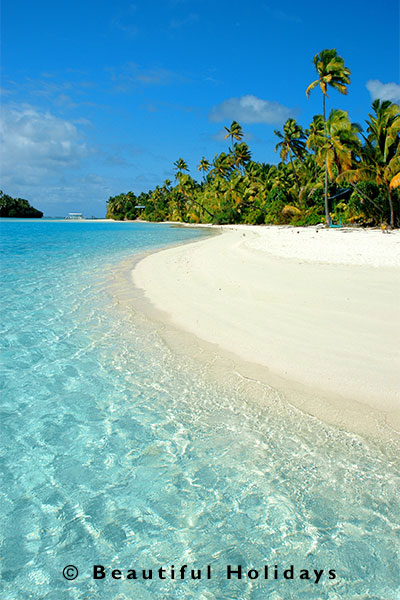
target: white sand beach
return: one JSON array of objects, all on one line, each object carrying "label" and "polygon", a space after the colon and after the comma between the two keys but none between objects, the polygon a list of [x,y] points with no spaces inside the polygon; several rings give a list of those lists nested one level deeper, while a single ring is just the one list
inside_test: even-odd
[{"label": "white sand beach", "polygon": [[400,430],[400,231],[385,234],[378,230],[237,226],[223,226],[221,235],[151,254],[138,263],[132,273],[134,285],[141,288],[153,307],[162,312],[162,319],[202,340],[214,344],[223,352],[231,353],[246,372],[282,391],[290,402],[312,415],[350,430],[373,432],[377,422],[396,433]]}]

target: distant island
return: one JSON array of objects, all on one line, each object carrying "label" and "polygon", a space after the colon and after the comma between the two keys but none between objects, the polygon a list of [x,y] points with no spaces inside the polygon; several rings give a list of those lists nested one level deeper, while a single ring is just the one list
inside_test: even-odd
[{"label": "distant island", "polygon": [[225,130],[229,145],[226,151],[216,155],[213,159],[201,158],[197,168],[202,174],[202,182],[191,177],[186,161],[182,157],[175,161],[175,183],[168,178],[154,189],[136,196],[134,192],[123,193],[108,199],[107,206],[107,218],[119,220],[176,221],[193,223],[232,224],[288,224],[298,226],[325,223],[329,226],[354,225],[400,227],[400,105],[388,100],[374,100],[364,128],[351,121],[346,111],[336,108],[326,112],[326,101],[330,88],[346,95],[350,79],[350,70],[335,49],[325,49],[314,56],[315,78],[304,91],[308,97],[314,88],[320,88],[323,111],[315,116],[306,129],[291,118],[287,119],[281,130],[275,130],[276,142],[275,150],[282,160],[277,165],[257,162],[252,159],[250,147],[243,141],[244,133],[240,124],[234,120]]},{"label": "distant island", "polygon": [[6,194],[2,191],[0,191],[0,217],[17,218],[42,218],[44,213],[31,206],[29,202],[25,199],[19,198],[14,198]]}]

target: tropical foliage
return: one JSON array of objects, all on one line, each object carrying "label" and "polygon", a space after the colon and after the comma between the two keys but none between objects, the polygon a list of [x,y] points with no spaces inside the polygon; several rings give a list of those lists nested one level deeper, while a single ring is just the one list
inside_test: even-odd
[{"label": "tropical foliage", "polygon": [[14,198],[0,191],[0,217],[19,218],[40,218],[43,216],[43,212],[40,211],[31,206],[27,200],[19,198]]},{"label": "tropical foliage", "polygon": [[275,150],[282,160],[276,165],[252,161],[250,147],[243,141],[244,133],[240,124],[235,121],[225,128],[229,149],[211,158],[202,157],[197,168],[203,177],[200,182],[193,178],[184,159],[179,157],[174,164],[175,182],[168,180],[154,189],[137,197],[131,192],[109,198],[107,208],[107,216],[116,219],[143,219],[151,221],[167,220],[194,223],[211,223],[284,224],[303,225],[325,223],[376,225],[386,223],[394,227],[400,226],[400,110],[398,105],[388,101],[375,100],[366,122],[365,130],[358,124],[351,121],[347,112],[333,107],[326,117],[326,100],[330,87],[346,95],[350,79],[350,71],[334,49],[326,49],[315,56],[313,61],[318,77],[306,88],[307,97],[318,84],[322,93],[322,115],[316,115],[306,130],[291,117],[284,123],[281,130],[274,130],[277,140]]}]

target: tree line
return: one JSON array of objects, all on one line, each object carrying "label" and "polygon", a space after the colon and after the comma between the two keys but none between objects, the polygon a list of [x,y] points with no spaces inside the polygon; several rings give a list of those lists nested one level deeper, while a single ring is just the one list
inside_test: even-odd
[{"label": "tree line", "polygon": [[375,100],[368,115],[365,131],[359,124],[351,121],[346,111],[334,107],[326,116],[326,100],[330,88],[347,95],[351,72],[335,49],[324,49],[313,58],[317,78],[306,89],[307,98],[317,86],[322,94],[322,114],[315,115],[306,130],[291,117],[285,122],[282,129],[273,131],[277,138],[276,150],[282,161],[275,165],[253,161],[250,148],[243,140],[244,133],[240,124],[234,120],[225,130],[229,145],[227,151],[216,155],[211,161],[204,157],[199,162],[198,169],[203,177],[199,182],[190,175],[186,161],[181,157],[174,162],[175,182],[168,179],[154,189],[136,196],[133,192],[110,197],[107,203],[107,217],[115,219],[133,219],[140,218],[150,221],[172,221],[223,224],[231,223],[313,225],[323,222],[327,224],[347,224],[400,226],[400,107],[389,100]]},{"label": "tree line", "polygon": [[6,194],[2,191],[0,191],[0,217],[17,218],[39,218],[43,217],[43,212],[40,211],[31,206],[27,200],[20,198],[14,198]]}]

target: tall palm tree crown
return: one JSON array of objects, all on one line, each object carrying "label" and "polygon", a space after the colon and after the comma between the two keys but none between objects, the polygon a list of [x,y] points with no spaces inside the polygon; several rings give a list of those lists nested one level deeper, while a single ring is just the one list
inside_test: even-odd
[{"label": "tall palm tree crown", "polygon": [[230,128],[224,127],[224,128],[227,132],[227,133],[224,137],[224,139],[231,138],[232,148],[232,152],[234,152],[234,140],[240,141],[243,137],[243,132],[242,128],[237,121],[233,121],[231,124]]},{"label": "tall palm tree crown", "polygon": [[204,157],[200,160],[200,164],[198,166],[198,170],[203,172],[203,177],[205,177],[205,174],[210,170],[211,166],[209,161]]},{"label": "tall palm tree crown", "polygon": [[[325,49],[314,56],[313,62],[319,78],[315,80],[306,88],[306,94],[308,98],[310,93],[319,83],[322,92],[323,104],[323,117],[324,125],[326,122],[325,107],[328,85],[343,94],[347,94],[347,86],[350,82],[350,77],[351,71],[345,66],[343,58],[338,55],[336,49]],[[330,223],[330,219],[328,201],[328,172],[327,165],[325,165],[324,198],[326,222],[328,226]]]},{"label": "tall palm tree crown", "polygon": [[177,172],[177,176],[179,176],[184,171],[188,171],[188,167],[187,164],[183,158],[179,158],[178,160],[174,162],[174,166],[175,166]]},{"label": "tall palm tree crown", "polygon": [[336,49],[325,49],[314,56],[313,63],[318,74],[318,79],[314,80],[306,89],[306,94],[309,98],[310,92],[319,84],[323,95],[323,116],[325,121],[325,98],[327,95],[328,85],[343,94],[347,94],[347,86],[350,82],[350,77],[351,71],[345,66],[343,58],[338,55]]}]

